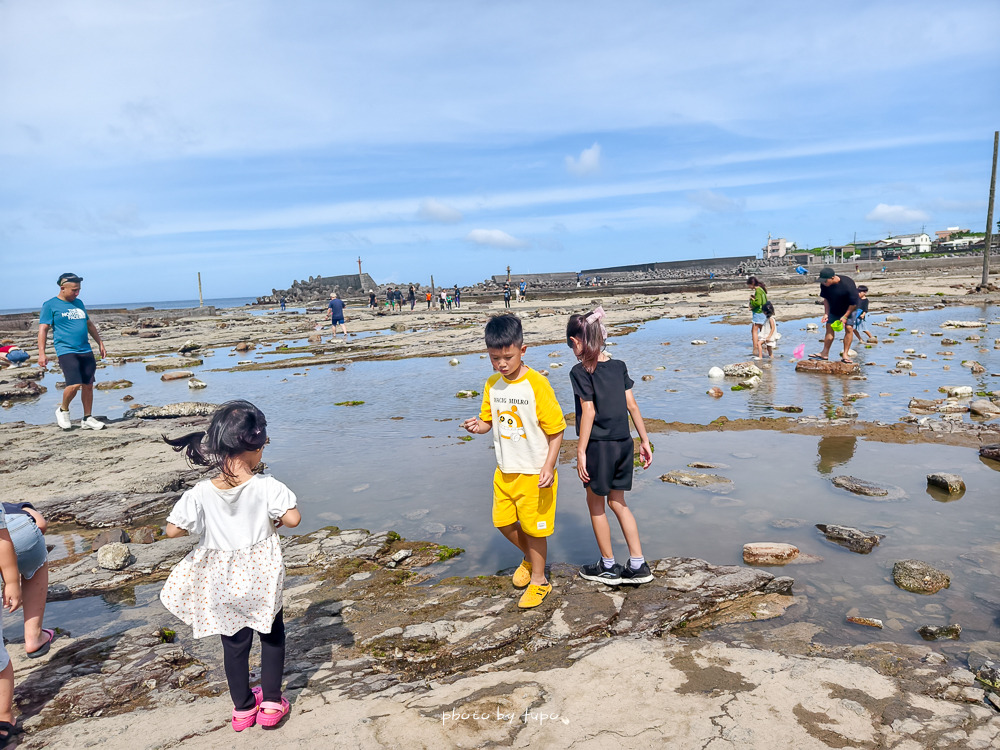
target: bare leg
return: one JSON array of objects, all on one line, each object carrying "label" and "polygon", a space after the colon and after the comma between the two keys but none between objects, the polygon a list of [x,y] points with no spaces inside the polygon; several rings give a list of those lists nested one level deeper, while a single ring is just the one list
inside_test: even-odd
[{"label": "bare leg", "polygon": [[80,389],[81,389],[81,385],[72,385],[66,387],[63,393],[62,404],[62,408],[64,411],[68,411],[71,403]]},{"label": "bare leg", "polygon": [[41,631],[43,623],[43,617],[46,603],[49,575],[47,561],[30,579],[22,578],[21,582],[24,623],[24,630],[25,650],[29,652],[35,651],[43,646],[46,640]]},{"label": "bare leg", "polygon": [[9,663],[0,673],[0,721],[4,721],[13,724],[13,717],[12,706],[14,687],[14,676],[12,663]]},{"label": "bare leg", "polygon": [[636,520],[626,504],[623,490],[611,490],[608,496],[608,504],[616,516],[626,541],[631,557],[643,557]]},{"label": "bare leg", "polygon": [[547,537],[533,537],[525,534],[528,550],[528,554],[527,558],[532,567],[531,579],[530,583],[536,585],[544,585],[548,583],[545,574],[545,568],[547,552]]},{"label": "bare leg", "polygon": [[605,510],[605,497],[596,494],[588,487],[586,489],[588,506],[592,525],[601,556],[608,559],[614,558],[610,534],[610,529]]},{"label": "bare leg", "polygon": [[823,358],[827,358],[835,338],[835,333],[828,322],[826,325],[826,332],[825,332],[823,348],[821,353]]},{"label": "bare leg", "polygon": [[754,356],[762,356],[761,344],[759,336],[762,326],[757,324],[752,324],[751,328],[753,347],[753,352]]},{"label": "bare leg", "polygon": [[850,346],[853,340],[853,328],[849,326],[845,328],[842,359],[849,359]]},{"label": "bare leg", "polygon": [[528,560],[528,547],[525,534],[521,528],[520,523],[515,523],[502,527],[498,527],[498,531],[503,535],[522,552],[525,560]]},{"label": "bare leg", "polygon": [[93,393],[94,389],[93,384],[81,386],[81,398],[85,416],[92,414],[94,395]]}]

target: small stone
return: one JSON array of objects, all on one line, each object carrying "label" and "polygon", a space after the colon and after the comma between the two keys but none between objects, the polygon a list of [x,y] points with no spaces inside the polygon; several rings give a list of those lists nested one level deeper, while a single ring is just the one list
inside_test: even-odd
[{"label": "small stone", "polygon": [[917,629],[917,633],[925,640],[932,641],[944,639],[959,639],[962,631],[961,625],[956,623],[948,626],[933,626],[925,625]]},{"label": "small stone", "polygon": [[412,556],[412,550],[408,549],[401,549],[394,553],[390,558],[394,563],[398,563],[403,561]]},{"label": "small stone", "polygon": [[790,544],[771,542],[746,543],[743,547],[743,558],[745,563],[761,565],[783,565],[799,555],[799,549]]},{"label": "small stone", "polygon": [[879,629],[883,629],[883,621],[879,619],[854,616],[849,616],[845,619],[851,623]]},{"label": "small stone", "polygon": [[193,377],[193,373],[189,371],[185,371],[177,371],[162,373],[160,380],[166,382],[184,379],[189,379]]},{"label": "small stone", "polygon": [[93,552],[110,543],[119,543],[124,544],[130,542],[130,535],[123,529],[117,528],[103,530],[96,535],[92,541],[91,550]]},{"label": "small stone", "polygon": [[187,384],[189,389],[203,389],[207,387],[206,383],[196,378],[191,377],[193,378],[189,379]]},{"label": "small stone", "polygon": [[454,366],[456,366],[460,364],[460,360],[456,358],[452,358],[449,362],[449,365]]},{"label": "small stone", "polygon": [[893,580],[898,587],[911,592],[928,595],[939,591],[950,586],[950,575],[937,570],[925,562],[917,560],[902,560],[895,563],[893,569]]},{"label": "small stone", "polygon": [[691,345],[697,345],[695,346],[702,345],[706,345],[707,343],[706,341],[702,340],[693,340],[692,342],[691,340]]},{"label": "small stone", "polygon": [[961,476],[956,474],[946,473],[931,473],[926,476],[927,483],[931,485],[939,487],[946,490],[951,494],[960,494],[966,490],[966,486]]},{"label": "small stone", "polygon": [[721,388],[717,387],[712,387],[705,392],[714,398],[721,398],[724,394]]},{"label": "small stone", "polygon": [[138,544],[151,544],[155,542],[159,528],[154,526],[143,526],[131,531],[129,535],[131,543]]},{"label": "small stone", "polygon": [[99,566],[107,570],[121,570],[127,567],[132,560],[131,554],[128,545],[121,543],[110,543],[104,545],[98,549],[97,556],[97,561]]},{"label": "small stone", "polygon": [[651,381],[655,378],[654,377],[653,375],[647,375],[649,374],[641,376],[641,380],[644,381]]}]

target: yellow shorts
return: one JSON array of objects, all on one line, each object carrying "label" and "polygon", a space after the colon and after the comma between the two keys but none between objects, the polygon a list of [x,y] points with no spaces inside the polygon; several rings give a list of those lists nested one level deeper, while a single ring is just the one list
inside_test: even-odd
[{"label": "yellow shorts", "polygon": [[494,475],[494,492],[492,514],[494,525],[499,528],[519,522],[524,533],[534,537],[547,537],[553,533],[558,481],[558,472],[556,472],[552,487],[538,488],[539,476],[519,473],[503,473],[498,468]]}]

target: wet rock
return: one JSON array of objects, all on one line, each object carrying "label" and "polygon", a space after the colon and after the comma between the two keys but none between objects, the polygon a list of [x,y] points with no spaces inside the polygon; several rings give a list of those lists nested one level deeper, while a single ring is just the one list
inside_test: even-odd
[{"label": "wet rock", "polygon": [[739,382],[739,386],[745,389],[751,389],[757,387],[760,383],[760,377],[756,375]]},{"label": "wet rock", "polygon": [[105,545],[113,543],[126,544],[130,542],[130,536],[124,529],[118,528],[101,530],[93,539],[91,547],[91,551],[96,551]]},{"label": "wet rock", "polygon": [[179,353],[185,354],[198,349],[202,346],[189,339],[183,344],[181,346],[178,350]]},{"label": "wet rock", "polygon": [[154,331],[143,331],[138,333],[138,338],[147,339],[159,338],[162,335],[158,332]]},{"label": "wet rock", "polygon": [[981,328],[985,326],[984,322],[974,321],[947,320],[940,324],[940,327],[945,328]]},{"label": "wet rock", "polygon": [[252,350],[256,348],[253,343],[244,341],[245,342],[240,342],[235,345],[234,351],[242,353]]},{"label": "wet rock", "polygon": [[833,407],[829,416],[836,419],[854,419],[858,417],[859,413],[856,408],[849,404],[844,404]]},{"label": "wet rock", "polygon": [[46,392],[47,388],[34,381],[20,380],[16,382],[0,382],[0,401],[19,401],[35,398]]},{"label": "wet rock", "polygon": [[765,586],[764,593],[771,593],[787,595],[791,593],[794,583],[794,579],[788,576],[781,576],[775,578]]},{"label": "wet rock", "polygon": [[723,369],[724,375],[728,377],[749,378],[762,375],[763,371],[752,362],[742,362],[724,365]]},{"label": "wet rock", "polygon": [[944,392],[950,397],[958,398],[969,397],[973,395],[973,389],[968,386],[947,386],[940,389],[938,389]]},{"label": "wet rock", "polygon": [[167,372],[161,375],[161,381],[167,382],[192,378],[194,374],[190,371],[182,371]]},{"label": "wet rock", "polygon": [[181,402],[162,406],[146,406],[135,409],[129,412],[130,416],[146,419],[173,418],[179,417],[210,416],[218,409],[218,405],[204,402]]},{"label": "wet rock", "polygon": [[776,405],[772,407],[775,411],[779,411],[785,413],[802,413],[803,409],[801,406],[789,405]]},{"label": "wet rock", "polygon": [[743,559],[745,563],[757,565],[782,565],[799,556],[799,549],[791,544],[772,542],[758,542],[756,543],[748,543],[743,545]]},{"label": "wet rock", "polygon": [[823,533],[826,539],[859,554],[869,554],[873,548],[879,544],[884,535],[861,531],[852,527],[830,524],[816,524],[816,528]]},{"label": "wet rock", "polygon": [[912,368],[912,362],[908,360],[898,360],[895,366],[899,369],[905,369]]},{"label": "wet rock", "polygon": [[22,380],[39,380],[43,378],[45,374],[44,370],[33,368],[29,368],[26,364],[21,366],[23,368],[11,372],[9,369],[5,374],[12,375],[15,379]]},{"label": "wet rock", "polygon": [[202,359],[175,357],[167,357],[148,362],[145,369],[150,372],[162,372],[170,370],[180,370],[199,366],[204,363]]},{"label": "wet rock", "polygon": [[904,489],[891,485],[880,485],[870,481],[851,476],[844,475],[834,477],[831,481],[835,486],[861,496],[877,498],[884,501],[893,501],[906,499],[906,495]]},{"label": "wet rock", "polygon": [[449,362],[449,365],[454,366],[456,366],[460,364],[460,360],[456,358],[452,358]]},{"label": "wet rock", "polygon": [[961,625],[956,623],[946,626],[933,626],[925,625],[917,629],[917,633],[925,640],[932,641],[946,639],[959,639],[962,631]]},{"label": "wet rock", "polygon": [[874,628],[879,629],[883,629],[883,621],[879,619],[856,616],[847,616],[846,618],[847,622]]},{"label": "wet rock", "polygon": [[712,379],[716,379],[723,378],[725,375],[723,369],[716,366],[713,366],[708,372],[708,377]]},{"label": "wet rock", "polygon": [[479,392],[472,390],[461,390],[456,393],[456,398],[473,398],[479,395]]},{"label": "wet rock", "polygon": [[651,381],[655,378],[654,377],[653,375],[644,375],[640,377],[642,381]]},{"label": "wet rock", "polygon": [[128,535],[132,544],[151,544],[156,541],[156,537],[160,529],[155,526],[143,526],[132,530]]},{"label": "wet rock", "polygon": [[809,372],[826,374],[845,375],[855,375],[861,373],[860,366],[856,362],[849,364],[838,361],[828,361],[804,359],[797,362],[795,368],[796,372]]},{"label": "wet rock", "polygon": [[96,390],[101,390],[126,389],[133,386],[133,382],[125,379],[119,379],[121,380],[106,381],[100,382],[95,385]]},{"label": "wet rock", "polygon": [[187,385],[189,389],[203,389],[207,387],[206,383],[196,378],[193,377],[188,381]]},{"label": "wet rock", "polygon": [[706,341],[702,340],[693,340],[692,342],[691,340],[691,345],[699,346],[700,345],[706,345],[707,343]]},{"label": "wet rock", "polygon": [[893,579],[895,584],[902,589],[916,593],[930,595],[950,586],[950,576],[934,568],[925,562],[917,560],[902,560],[895,563],[893,567]]},{"label": "wet rock", "polygon": [[975,679],[995,690],[1000,691],[1000,669],[995,662],[988,660],[979,665],[975,670]]},{"label": "wet rock", "polygon": [[964,492],[966,488],[963,478],[959,475],[950,473],[931,473],[926,476],[927,484],[942,488],[951,494],[959,494]]},{"label": "wet rock", "polygon": [[979,455],[984,458],[990,459],[996,461],[1000,461],[1000,443],[996,444],[984,445],[979,448]]},{"label": "wet rock", "polygon": [[732,480],[722,476],[678,470],[674,470],[660,476],[661,481],[689,487],[700,488],[715,492],[726,493],[732,490],[733,486]]},{"label": "wet rock", "polygon": [[1000,416],[1000,406],[988,399],[979,399],[969,403],[969,410],[973,415],[981,417],[992,418]]},{"label": "wet rock", "polygon": [[693,461],[687,464],[688,468],[705,469],[722,469],[729,468],[728,465],[701,461]]},{"label": "wet rock", "polygon": [[714,398],[721,398],[724,394],[723,390],[718,387],[712,387],[705,392]]},{"label": "wet rock", "polygon": [[122,570],[130,564],[131,560],[131,553],[128,545],[121,543],[110,543],[102,546],[98,549],[97,556],[97,562],[100,567],[109,570]]}]

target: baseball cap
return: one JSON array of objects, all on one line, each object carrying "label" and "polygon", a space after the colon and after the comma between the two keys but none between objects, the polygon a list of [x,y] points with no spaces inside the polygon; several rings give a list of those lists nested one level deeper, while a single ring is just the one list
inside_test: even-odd
[{"label": "baseball cap", "polygon": [[867,293],[868,291],[868,287],[864,285],[860,285],[858,286],[857,287],[857,291]]},{"label": "baseball cap", "polygon": [[836,275],[834,269],[830,267],[824,267],[819,273],[819,280],[822,282],[831,279]]},{"label": "baseball cap", "polygon": [[83,278],[73,273],[64,273],[59,276],[57,284],[61,286],[66,283],[82,283]]}]

